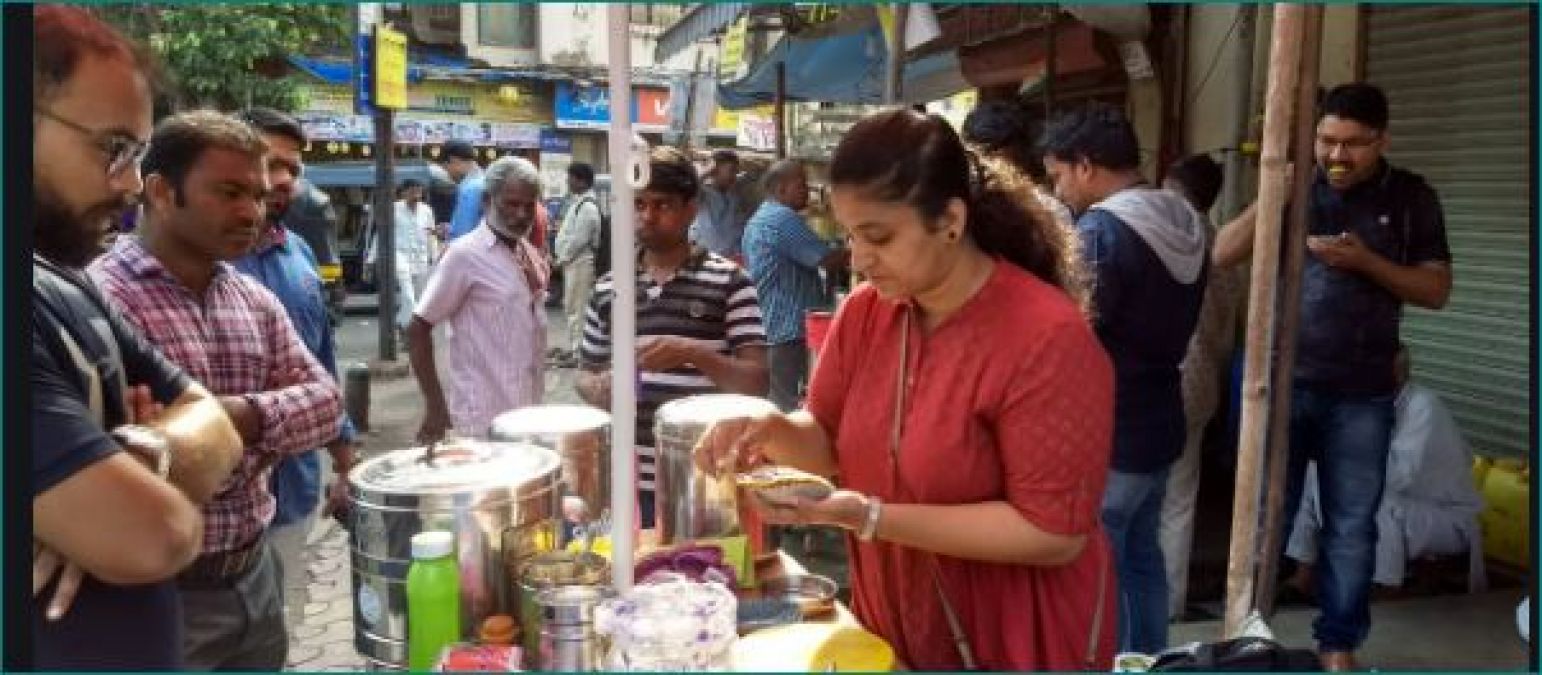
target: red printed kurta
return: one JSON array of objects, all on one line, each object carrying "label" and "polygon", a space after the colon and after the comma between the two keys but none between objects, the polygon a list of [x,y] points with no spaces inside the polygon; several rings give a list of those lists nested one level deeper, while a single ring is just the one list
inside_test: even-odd
[{"label": "red printed kurta", "polygon": [[1083,553],[1069,565],[1052,567],[985,563],[940,556],[882,542],[852,544],[853,609],[864,625],[889,641],[909,667],[920,670],[956,670],[962,667],[931,575],[934,560],[981,668],[996,670],[1073,670],[1084,669],[1100,581],[1106,584],[1094,665],[1107,670],[1114,650],[1116,583],[1109,550],[1098,520],[1111,450],[1113,387],[1111,364],[1084,318],[1065,294],[1011,264],[998,261],[985,286],[956,313],[927,335],[916,318],[911,326],[906,407],[897,481],[890,467],[889,443],[906,306],[880,298],[870,286],[857,289],[838,313],[810,385],[808,408],[834,441],[842,486],[879,497],[886,503],[965,504],[1004,499],[1036,526],[1052,533],[1088,535]]}]

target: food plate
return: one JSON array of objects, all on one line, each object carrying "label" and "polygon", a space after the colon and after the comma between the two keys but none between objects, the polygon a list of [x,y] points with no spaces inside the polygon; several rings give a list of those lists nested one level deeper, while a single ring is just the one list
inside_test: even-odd
[{"label": "food plate", "polygon": [[830,481],[821,476],[790,467],[780,466],[763,466],[737,475],[737,485],[752,492],[772,506],[782,506],[791,505],[799,499],[821,500],[829,496],[835,489]]},{"label": "food plate", "polygon": [[780,597],[796,604],[800,609],[804,618],[816,618],[828,615],[834,611],[835,598],[838,588],[836,583],[828,577],[815,574],[793,574],[785,576],[767,579],[761,582],[760,589],[762,597]]}]

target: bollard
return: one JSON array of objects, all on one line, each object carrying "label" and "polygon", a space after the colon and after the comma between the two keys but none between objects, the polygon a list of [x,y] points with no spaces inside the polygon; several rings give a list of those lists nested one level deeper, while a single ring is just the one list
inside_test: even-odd
[{"label": "bollard", "polygon": [[355,363],[348,367],[345,374],[344,391],[344,399],[346,410],[358,432],[369,431],[370,385],[371,372],[367,364]]}]

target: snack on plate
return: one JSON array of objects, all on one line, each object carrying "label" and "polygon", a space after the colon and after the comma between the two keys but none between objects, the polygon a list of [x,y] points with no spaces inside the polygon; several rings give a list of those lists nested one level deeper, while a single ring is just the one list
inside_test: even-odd
[{"label": "snack on plate", "polygon": [[519,647],[514,645],[485,645],[465,643],[458,643],[447,646],[441,655],[433,672],[520,672],[522,653]]},{"label": "snack on plate", "polygon": [[737,474],[737,485],[754,493],[759,497],[774,506],[788,506],[793,504],[799,499],[818,501],[828,497],[835,489],[830,481],[821,476],[790,467],[769,465],[756,468],[748,472]]}]

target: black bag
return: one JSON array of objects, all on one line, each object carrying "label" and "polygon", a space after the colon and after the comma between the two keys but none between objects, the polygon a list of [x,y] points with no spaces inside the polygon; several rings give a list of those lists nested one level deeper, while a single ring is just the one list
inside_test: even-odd
[{"label": "black bag", "polygon": [[1254,637],[1244,637],[1220,642],[1204,643],[1192,643],[1188,646],[1169,650],[1160,654],[1150,670],[1170,672],[1238,672],[1271,671],[1313,672],[1322,670],[1321,662],[1313,650],[1289,649],[1271,640]]},{"label": "black bag", "polygon": [[603,276],[610,270],[611,258],[611,242],[610,217],[594,198],[587,197],[573,206],[575,210],[582,207],[586,202],[593,205],[600,212],[600,231],[594,254],[595,278],[597,279]]}]

